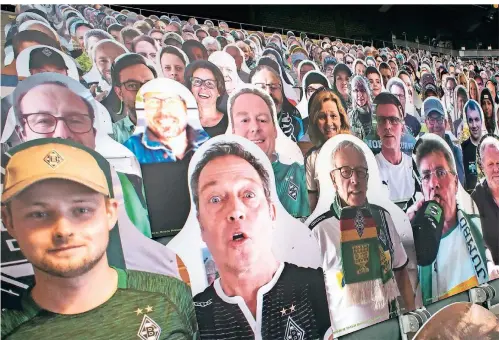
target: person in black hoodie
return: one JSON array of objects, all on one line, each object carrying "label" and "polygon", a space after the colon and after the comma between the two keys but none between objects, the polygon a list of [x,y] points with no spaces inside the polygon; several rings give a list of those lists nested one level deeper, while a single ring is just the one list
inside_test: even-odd
[{"label": "person in black hoodie", "polygon": [[484,113],[485,125],[488,133],[492,134],[495,130],[494,113],[494,104],[492,95],[487,87],[482,89],[480,96],[480,104]]}]

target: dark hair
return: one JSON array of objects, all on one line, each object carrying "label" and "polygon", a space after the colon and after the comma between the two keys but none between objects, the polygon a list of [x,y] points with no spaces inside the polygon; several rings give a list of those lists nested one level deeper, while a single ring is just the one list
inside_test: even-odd
[{"label": "dark hair", "polygon": [[32,41],[36,42],[41,45],[46,45],[52,47],[56,49],[61,50],[60,46],[56,41],[46,34],[42,32],[34,30],[25,30],[27,31],[22,31],[15,34],[12,39],[12,44],[14,53],[14,57],[17,58],[19,51],[20,45],[24,42]]},{"label": "dark hair", "polygon": [[178,49],[173,46],[166,46],[162,48],[160,52],[159,60],[161,60],[162,56],[166,53],[173,54],[180,58],[183,62],[185,67],[188,63],[187,60],[186,60],[184,55]]},{"label": "dark hair", "polygon": [[113,86],[119,86],[120,82],[120,78],[119,76],[121,71],[126,68],[133,65],[143,64],[149,68],[153,74],[155,78],[157,78],[157,74],[156,70],[152,67],[148,65],[146,59],[142,56],[138,54],[134,53],[127,53],[117,57],[111,67],[111,74],[112,82]]},{"label": "dark hair", "polygon": [[456,167],[454,159],[451,151],[446,148],[443,143],[436,139],[432,138],[428,139],[420,139],[420,142],[416,144],[415,150],[414,150],[416,158],[416,163],[419,172],[420,164],[423,158],[433,153],[439,152],[443,154],[449,167],[450,167],[452,173],[456,175]]},{"label": "dark hair", "polygon": [[268,172],[255,156],[248,151],[245,150],[243,146],[235,142],[221,142],[214,144],[202,155],[202,159],[198,162],[191,177],[191,191],[193,200],[199,213],[199,197],[198,195],[200,174],[207,164],[217,158],[230,155],[238,157],[248,162],[257,172],[262,182],[264,191],[267,201],[271,201],[270,181]]},{"label": "dark hair", "polygon": [[[403,112],[404,112],[401,104],[397,97],[389,92],[382,92],[376,96],[373,102],[374,106],[376,104],[375,115],[377,114],[377,109],[378,105],[392,105],[396,106],[399,112],[400,117],[403,117]],[[391,85],[394,85],[399,86],[399,84],[395,83]]]},{"label": "dark hair", "polygon": [[386,63],[388,62],[382,62],[381,64],[380,62],[379,69],[379,70],[384,69],[390,69],[391,71],[391,67]]},{"label": "dark hair", "polygon": [[143,41],[148,43],[152,45],[155,49],[157,48],[154,39],[147,35],[141,35],[134,38],[131,43],[131,50],[132,52],[136,52],[135,49],[138,43],[142,42]]},{"label": "dark hair", "polygon": [[218,67],[213,63],[206,60],[196,60],[198,61],[191,62],[186,68],[184,73],[185,85],[192,93],[192,85],[191,78],[196,70],[201,69],[205,69],[209,70],[213,74],[216,81],[218,91],[221,97],[224,95],[226,91],[225,86],[225,82],[224,77],[222,73]]},{"label": "dark hair", "polygon": [[194,48],[198,48],[201,49],[203,55],[203,59],[206,60],[208,59],[208,54],[206,48],[201,42],[194,40],[190,39],[192,40],[186,40],[182,45],[182,49],[189,59],[191,61],[195,60],[195,58],[193,52],[192,52]]},{"label": "dark hair", "polygon": [[365,72],[366,77],[370,74],[375,73],[379,76],[380,76],[379,72],[376,67],[372,66],[368,66],[366,69],[366,74]]}]

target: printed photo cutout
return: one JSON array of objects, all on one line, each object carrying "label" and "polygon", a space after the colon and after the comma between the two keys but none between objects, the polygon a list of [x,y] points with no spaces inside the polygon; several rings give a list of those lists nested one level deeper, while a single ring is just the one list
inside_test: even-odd
[{"label": "printed photo cutout", "polygon": [[295,142],[303,138],[308,124],[301,116],[299,111],[287,96],[285,88],[287,83],[285,82],[280,74],[280,67],[278,63],[269,57],[262,57],[258,62],[257,67],[251,72],[250,83],[266,91],[272,98],[276,106],[278,122],[281,129],[285,135]]},{"label": "printed photo cutout", "polygon": [[491,271],[489,267],[490,281],[499,278],[499,234],[497,230],[497,225],[499,225],[499,219],[496,213],[498,207],[499,197],[499,136],[488,134],[482,137],[478,145],[476,152],[476,165],[479,170],[477,183],[471,195],[478,208],[481,224],[484,241],[490,251],[494,265]]},{"label": "printed photo cutout", "polygon": [[465,188],[468,193],[471,193],[474,189],[479,178],[483,177],[483,174],[479,174],[479,167],[477,163],[477,147],[482,137],[488,133],[485,126],[483,112],[478,102],[474,100],[470,100],[464,103],[462,110],[463,114],[463,130],[461,147],[463,158],[463,168],[465,176]]},{"label": "printed photo cutout", "polygon": [[420,178],[423,197],[408,209],[407,213],[413,229],[417,258],[420,284],[422,292],[423,304],[427,305],[453,295],[467,290],[489,280],[486,249],[482,234],[482,228],[476,206],[460,184],[457,175],[455,158],[448,144],[440,137],[434,134],[428,133],[419,138],[414,153],[414,158]]},{"label": "printed photo cutout", "polygon": [[209,137],[203,129],[199,120],[199,114],[196,101],[191,92],[183,85],[173,80],[165,78],[152,79],[142,86],[138,92],[136,101],[137,127],[132,136],[123,144],[134,153],[140,164],[160,163],[164,162],[168,163],[189,158]]},{"label": "printed photo cutout", "polygon": [[329,139],[339,134],[350,134],[350,129],[348,116],[337,93],[329,89],[329,90],[316,91],[310,98],[309,103],[309,122],[308,135],[311,141],[310,145],[307,150],[303,147],[303,143],[299,143],[305,155],[305,162],[306,180],[311,212],[315,209],[320,192],[319,192],[318,169],[316,166],[316,161],[322,146]]},{"label": "printed photo cutout", "polygon": [[[298,146],[283,134],[279,126],[274,102],[271,97],[258,86],[247,85],[240,88],[231,94],[228,101],[229,133],[243,137],[258,145],[271,162],[276,179],[278,196],[285,209],[294,217],[304,219],[310,215],[310,208],[307,194],[305,172],[302,155]],[[279,139],[279,131],[281,134]]]},{"label": "printed photo cutout", "polygon": [[[43,73],[28,77],[17,87],[14,93],[14,112],[18,118],[20,135],[23,143],[42,138],[51,138],[68,139],[94,150],[107,159],[112,166],[111,174],[114,191],[123,193],[120,199],[118,226],[115,230],[116,236],[120,243],[125,262],[131,268],[145,271],[178,275],[179,271],[176,256],[161,245],[151,240],[151,230],[140,169],[137,161],[131,152],[105,134],[100,132],[95,115],[96,108],[95,101],[89,91],[78,82],[68,77],[53,73]],[[2,251],[8,251],[8,247],[2,247]]]},{"label": "printed photo cutout", "polygon": [[[375,99],[375,115],[376,122],[374,125],[375,130],[365,141],[374,153],[379,170],[381,182],[388,187],[390,199],[405,211],[419,187],[414,176],[414,169],[412,157],[412,149],[416,141],[412,135],[408,133],[409,129],[404,121],[404,113],[403,108],[397,96],[388,92],[382,92]],[[374,152],[372,146],[378,141],[380,146],[379,152]],[[392,90],[395,88],[400,89],[399,85],[391,85]],[[376,141],[370,138],[376,138]]]},{"label": "printed photo cutout", "polygon": [[499,318],[491,311],[478,304],[474,304],[469,302],[457,302],[444,307],[432,316],[414,336],[413,340],[429,340],[442,338],[451,339],[499,339]]},{"label": "printed photo cutout", "polygon": [[219,109],[219,105],[227,96],[225,86],[224,76],[218,67],[212,63],[206,60],[199,60],[190,63],[185,70],[186,86],[192,93],[196,101],[199,112],[200,123],[207,134],[211,137],[226,133],[228,126],[228,118],[225,110]]},{"label": "printed photo cutout", "polygon": [[[316,268],[320,265],[320,257],[317,244],[310,232],[301,222],[289,215],[279,201],[272,166],[268,158],[258,146],[244,138],[233,135],[221,135],[211,139],[198,150],[193,157],[189,166],[189,188],[191,195],[191,202],[194,202],[193,194],[191,185],[192,175],[196,166],[212,146],[217,142],[238,143],[242,149],[251,154],[261,163],[269,177],[270,198],[276,207],[276,215],[272,248],[274,254],[279,260],[289,262],[301,266]],[[194,295],[207,288],[207,275],[203,261],[206,257],[201,250],[207,247],[201,237],[196,207],[195,203],[190,203],[191,209],[188,219],[179,234],[166,245],[179,254],[189,271]],[[197,252],[192,249],[199,249]]]},{"label": "printed photo cutout", "polygon": [[[399,99],[396,95],[388,92],[382,92],[374,99],[373,118],[371,133],[364,137],[364,141],[375,155],[379,154],[383,149],[383,141],[387,141],[391,148],[395,148],[393,142],[393,138],[398,139],[399,148],[406,155],[411,156],[415,145],[416,145],[416,140],[411,132],[411,128],[407,125],[407,121],[404,117],[404,111]],[[393,113],[389,114],[383,111],[393,111],[393,106],[397,106],[399,114],[396,118],[378,118],[378,112],[380,116],[382,115],[393,116]],[[400,133],[395,136],[391,136],[395,126],[398,130],[403,129]],[[391,85],[392,88],[396,94],[397,85]],[[406,118],[411,115],[405,115]],[[386,145],[384,149],[388,149]],[[377,108],[381,105],[380,109]]]},{"label": "printed photo cutout", "polygon": [[465,124],[464,109],[465,105],[469,99],[468,93],[465,87],[461,85],[457,85],[455,89],[453,94],[454,98],[454,102],[453,123],[451,127],[451,130],[456,138],[461,142],[467,139],[470,132],[466,129],[467,125]]},{"label": "printed photo cutout", "polygon": [[151,224],[153,238],[168,237],[176,235],[184,226],[190,210],[187,171],[190,159],[199,146],[209,138],[201,126],[197,105],[194,97],[188,89],[176,81],[165,78],[158,78],[150,81],[143,85],[137,94],[136,106],[137,126],[133,135],[123,144],[134,153],[141,165]]},{"label": "printed photo cutout", "polygon": [[397,316],[402,313],[413,310],[419,305],[418,298],[416,259],[410,223],[399,208],[389,200],[387,191],[381,183],[375,157],[364,142],[352,135],[337,135],[326,142],[322,147],[316,163],[319,172],[320,194],[317,207],[306,223],[316,238],[321,249],[322,267],[324,271],[331,319],[335,338]]},{"label": "printed photo cutout", "polygon": [[410,100],[410,96],[409,91],[406,85],[400,77],[394,77],[389,80],[387,84],[387,88],[388,92],[394,95],[399,101],[401,105],[404,122],[406,126],[406,132],[414,137],[418,136],[421,130],[421,124],[417,118],[408,112],[414,113],[414,106]]},{"label": "printed photo cutout", "polygon": [[[192,208],[189,219],[183,229],[167,246],[177,251],[189,270],[201,337],[206,337],[215,334],[218,340],[229,336],[267,338],[282,338],[291,332],[299,333],[302,338],[322,338],[330,325],[322,270],[318,266],[318,246],[306,226],[290,217],[279,203],[271,164],[266,154],[255,144],[241,137],[221,135],[211,139],[196,152],[189,167],[189,183],[192,200]],[[207,279],[214,274],[205,270],[208,249],[218,270],[218,277],[209,287]],[[236,286],[251,284],[252,295],[244,298],[239,296]],[[224,312],[214,314],[214,308]]]},{"label": "printed photo cutout", "polygon": [[320,91],[324,89],[330,89],[331,85],[329,81],[325,75],[321,72],[317,71],[309,71],[302,79],[302,89],[303,95],[300,101],[297,106],[297,108],[301,115],[302,119],[309,117],[308,109],[308,105],[310,97],[317,91]]},{"label": "printed photo cutout", "polygon": [[350,122],[350,127],[352,134],[361,139],[365,138],[374,132],[374,109],[367,78],[360,76],[354,76],[350,82],[349,90],[350,88],[351,107],[348,111]]},{"label": "printed photo cutout", "polygon": [[21,80],[34,74],[49,72],[57,73],[68,76],[74,79],[79,79],[78,71],[74,60],[66,54],[52,47],[43,45],[36,45],[23,50],[18,56],[16,60],[16,67],[18,76]]}]

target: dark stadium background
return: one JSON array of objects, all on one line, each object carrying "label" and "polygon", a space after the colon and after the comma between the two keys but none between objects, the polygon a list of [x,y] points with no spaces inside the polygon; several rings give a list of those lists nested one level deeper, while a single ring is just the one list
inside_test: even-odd
[{"label": "dark stadium background", "polygon": [[[440,46],[459,50],[463,45],[467,49],[486,49],[490,46],[494,49],[499,49],[499,10],[492,5],[473,5],[468,5],[106,5],[119,11],[124,8],[134,7],[133,11],[139,14],[141,9],[143,15],[158,14],[157,12],[181,14],[179,19],[184,20],[191,16],[223,20],[227,22],[231,28],[241,28],[239,24],[230,23],[234,22],[252,24],[241,27],[248,30],[262,29],[261,25],[332,36],[368,41],[374,40],[376,46],[382,45],[382,41],[390,42],[393,34],[399,39],[415,42],[417,37],[420,43],[428,44],[429,39],[432,46],[441,41],[450,43],[452,46]],[[14,11],[12,5],[2,5],[2,10]],[[278,30],[267,27],[264,31],[271,32]],[[197,20],[201,23],[205,20]]]}]

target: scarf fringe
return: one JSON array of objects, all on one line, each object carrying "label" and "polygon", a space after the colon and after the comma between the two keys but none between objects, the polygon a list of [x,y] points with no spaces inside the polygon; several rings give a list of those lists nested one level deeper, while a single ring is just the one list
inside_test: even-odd
[{"label": "scarf fringe", "polygon": [[379,310],[385,308],[389,302],[397,298],[400,294],[395,280],[391,277],[384,285],[381,279],[372,280],[345,285],[345,301],[348,306],[362,305],[374,303],[374,309]]}]

